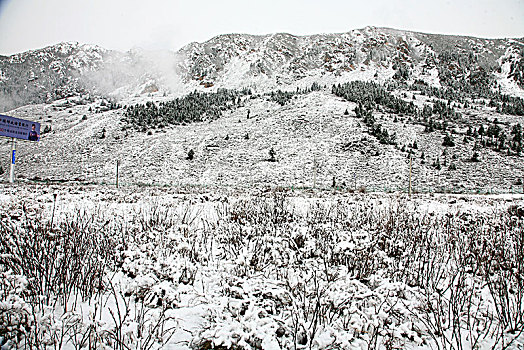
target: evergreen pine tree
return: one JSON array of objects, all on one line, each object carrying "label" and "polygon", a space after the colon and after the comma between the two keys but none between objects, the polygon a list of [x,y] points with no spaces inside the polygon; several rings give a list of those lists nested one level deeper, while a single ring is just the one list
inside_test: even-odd
[{"label": "evergreen pine tree", "polygon": [[451,147],[455,146],[454,142],[450,134],[446,134],[443,141],[442,145],[447,147]]},{"label": "evergreen pine tree", "polygon": [[486,133],[483,125],[482,124],[479,128],[478,133],[478,135],[482,136],[486,135],[484,134]]},{"label": "evergreen pine tree", "polygon": [[269,156],[270,156],[269,160],[270,162],[274,162],[276,161],[275,157],[276,153],[273,148],[273,146],[269,151]]},{"label": "evergreen pine tree", "polygon": [[440,160],[437,156],[435,163],[434,161],[434,167],[438,170],[442,169],[441,168]]},{"label": "evergreen pine tree", "polygon": [[504,132],[503,132],[499,135],[498,140],[498,149],[499,151],[503,150],[506,146],[505,144],[506,138],[506,136]]},{"label": "evergreen pine tree", "polygon": [[190,149],[188,152],[186,159],[188,160],[192,160],[194,159],[194,155],[195,153],[193,149]]}]

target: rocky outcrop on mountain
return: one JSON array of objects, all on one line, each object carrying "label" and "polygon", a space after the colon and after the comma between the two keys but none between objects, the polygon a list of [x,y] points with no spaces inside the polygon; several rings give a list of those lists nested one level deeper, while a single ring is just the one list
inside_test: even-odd
[{"label": "rocky outcrop on mountain", "polygon": [[[180,59],[179,67],[185,82],[199,82],[204,85],[233,87],[262,84],[273,88],[289,85],[309,77],[327,81],[359,78],[367,71],[366,77],[405,80],[422,80],[436,86],[477,85],[481,84],[489,88],[496,88],[497,82],[494,73],[500,73],[498,78],[508,78],[523,87],[522,76],[522,63],[524,39],[484,39],[469,37],[426,34],[383,28],[367,27],[360,30],[354,30],[347,33],[298,36],[283,33],[263,36],[241,35],[220,35],[206,42],[189,44],[178,52]],[[504,64],[508,66],[505,70],[500,69]]]},{"label": "rocky outcrop on mountain", "polygon": [[[52,46],[9,56],[0,56],[0,112],[24,105],[47,102],[75,96],[82,96],[88,99],[92,96],[108,96],[118,97],[125,96],[138,91],[150,92],[151,89],[144,89],[144,85],[152,85],[151,80],[157,77],[155,67],[150,61],[151,53],[139,50],[132,50],[125,53],[109,50],[93,45],[81,45],[77,43],[61,43]],[[175,56],[171,53],[169,57],[173,61]]]}]

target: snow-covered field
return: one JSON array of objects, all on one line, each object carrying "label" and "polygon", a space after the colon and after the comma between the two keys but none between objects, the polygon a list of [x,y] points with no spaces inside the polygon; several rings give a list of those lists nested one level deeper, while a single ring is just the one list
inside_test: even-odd
[{"label": "snow-covered field", "polygon": [[524,197],[517,195],[489,196],[457,195],[433,195],[363,194],[305,190],[279,191],[185,188],[91,186],[71,185],[23,185],[4,186],[0,191],[0,337],[3,349],[271,349],[458,349],[523,348],[524,319]]}]

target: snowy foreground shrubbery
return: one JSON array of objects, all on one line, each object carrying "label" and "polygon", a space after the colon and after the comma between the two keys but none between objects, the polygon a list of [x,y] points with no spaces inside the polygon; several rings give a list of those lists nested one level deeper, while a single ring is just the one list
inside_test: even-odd
[{"label": "snowy foreground shrubbery", "polygon": [[124,203],[112,207],[72,205],[54,215],[29,199],[0,205],[0,338],[3,349],[274,349],[515,348],[523,345],[524,313],[524,237],[522,212],[517,207],[503,208],[429,211],[420,207],[424,199],[414,201],[384,196],[333,197],[326,201],[289,197],[278,194],[201,202],[192,198],[171,202],[153,201],[135,206]]}]

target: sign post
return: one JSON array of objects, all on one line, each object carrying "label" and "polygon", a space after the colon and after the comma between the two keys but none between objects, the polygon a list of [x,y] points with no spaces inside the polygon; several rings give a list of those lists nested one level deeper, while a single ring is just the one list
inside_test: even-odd
[{"label": "sign post", "polygon": [[412,193],[412,156],[410,153],[410,160],[409,177],[409,196],[411,199]]},{"label": "sign post", "polygon": [[10,177],[9,181],[10,183],[14,183],[15,173],[16,153],[16,143],[15,138],[12,138],[11,156],[10,173]]},{"label": "sign post", "polygon": [[116,188],[120,187],[119,186],[119,165],[120,161],[118,160],[117,159],[116,166]]},{"label": "sign post", "polygon": [[40,137],[40,123],[22,119],[0,114],[0,136],[10,137],[12,141],[10,159],[10,173],[9,182],[14,184],[15,176],[16,152],[16,139],[19,139],[31,141],[39,141]]},{"label": "sign post", "polygon": [[317,188],[316,187],[316,175],[317,169],[316,158],[316,154],[314,157],[314,172],[313,177],[314,175],[313,180],[313,189]]}]

